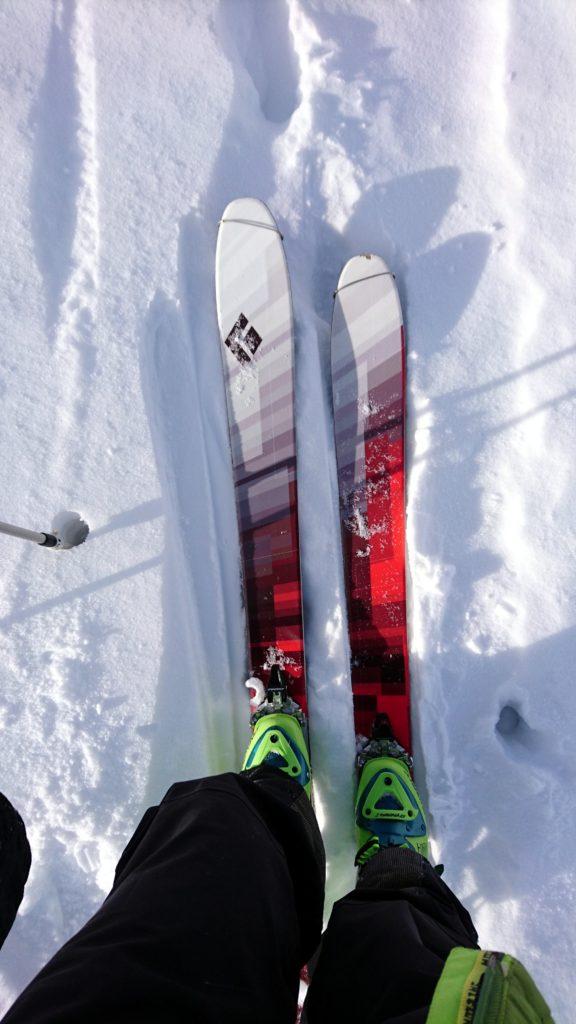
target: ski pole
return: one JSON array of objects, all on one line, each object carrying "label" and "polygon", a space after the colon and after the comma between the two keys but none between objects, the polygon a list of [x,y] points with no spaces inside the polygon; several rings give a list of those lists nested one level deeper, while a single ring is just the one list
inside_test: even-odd
[{"label": "ski pole", "polygon": [[37,532],[16,526],[2,522],[0,522],[0,532],[12,536],[31,541],[43,546],[54,547],[58,545],[58,540],[55,535],[41,532]]},{"label": "ski pole", "polygon": [[0,533],[26,540],[33,542],[41,546],[63,548],[68,548],[83,543],[89,531],[87,524],[79,517],[73,517],[70,521],[62,524],[56,533],[39,532],[30,530],[0,521]]}]

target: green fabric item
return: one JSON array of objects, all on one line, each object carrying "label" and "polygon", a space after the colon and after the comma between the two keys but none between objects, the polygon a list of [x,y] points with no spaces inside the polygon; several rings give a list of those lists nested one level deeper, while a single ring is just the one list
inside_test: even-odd
[{"label": "green fabric item", "polygon": [[426,1024],[554,1024],[549,1008],[532,979],[521,963],[510,955],[497,952],[462,948],[458,947],[451,951],[435,990]]}]

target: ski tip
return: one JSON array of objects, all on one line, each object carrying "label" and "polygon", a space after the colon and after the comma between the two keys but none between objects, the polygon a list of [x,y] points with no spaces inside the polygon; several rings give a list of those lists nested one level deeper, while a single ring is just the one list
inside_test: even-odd
[{"label": "ski tip", "polygon": [[256,198],[250,197],[234,199],[227,205],[222,215],[221,223],[247,223],[255,227],[261,226],[279,231],[274,218],[265,203]]},{"label": "ski tip", "polygon": [[383,258],[375,254],[362,254],[353,257],[346,263],[340,275],[336,291],[337,292],[343,288],[367,279],[381,276],[385,276],[393,280],[393,275],[389,269]]}]

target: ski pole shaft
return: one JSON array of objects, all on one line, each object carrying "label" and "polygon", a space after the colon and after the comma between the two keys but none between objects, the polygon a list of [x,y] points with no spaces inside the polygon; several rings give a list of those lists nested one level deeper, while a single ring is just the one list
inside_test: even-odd
[{"label": "ski pole shaft", "polygon": [[36,543],[42,546],[53,547],[57,546],[58,542],[57,537],[52,534],[33,531],[6,523],[0,521],[0,533],[16,537]]}]

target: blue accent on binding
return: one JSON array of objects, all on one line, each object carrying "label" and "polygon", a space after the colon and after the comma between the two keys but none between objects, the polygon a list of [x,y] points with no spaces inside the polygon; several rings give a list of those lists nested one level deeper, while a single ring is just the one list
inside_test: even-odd
[{"label": "blue accent on binding", "polygon": [[269,753],[264,759],[264,763],[276,768],[283,769],[286,765],[286,761],[284,757],[279,753]]},{"label": "blue accent on binding", "polygon": [[402,805],[391,795],[389,796],[384,796],[377,802],[376,806],[378,810],[385,810],[402,811]]}]

